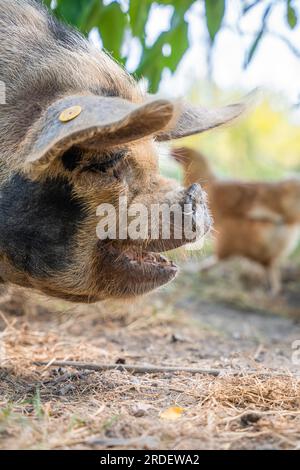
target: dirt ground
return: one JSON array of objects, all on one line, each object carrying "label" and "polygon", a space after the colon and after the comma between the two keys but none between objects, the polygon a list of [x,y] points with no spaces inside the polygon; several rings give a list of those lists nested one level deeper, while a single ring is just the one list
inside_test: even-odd
[{"label": "dirt ground", "polygon": [[[132,304],[100,304],[88,306],[73,305],[14,290],[4,291],[0,300],[0,448],[5,449],[264,449],[300,449],[300,355],[293,347],[300,338],[300,274],[295,266],[286,270],[283,294],[274,299],[266,293],[263,276],[237,261],[217,267],[208,273],[198,274],[198,260],[184,261],[182,272],[176,281],[163,289]],[[69,360],[102,364],[129,364],[219,369],[219,376],[200,373],[172,372],[139,374],[118,370],[95,372],[50,365],[55,360]],[[49,366],[35,366],[34,361],[46,361]]]}]

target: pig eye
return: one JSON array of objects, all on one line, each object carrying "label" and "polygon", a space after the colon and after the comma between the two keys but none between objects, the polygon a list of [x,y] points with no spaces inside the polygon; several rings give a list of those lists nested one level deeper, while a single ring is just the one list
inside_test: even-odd
[{"label": "pig eye", "polygon": [[66,170],[72,171],[77,167],[78,167],[80,163],[83,156],[82,152],[79,148],[75,147],[71,147],[69,150],[64,153],[62,157],[62,161],[63,165]]},{"label": "pig eye", "polygon": [[128,155],[128,151],[127,150],[124,150],[120,151],[111,153],[107,153],[101,156],[100,158],[98,157],[86,165],[85,164],[81,171],[100,172],[105,173],[105,172],[114,167],[117,163],[123,159]]},{"label": "pig eye", "polygon": [[104,173],[115,166],[119,161],[125,158],[128,154],[128,150],[124,149],[116,152],[107,152],[102,154],[89,157],[86,156],[83,150],[77,147],[72,147],[62,155],[62,162],[65,169],[69,171],[73,171],[78,167],[82,173],[87,171],[97,173],[95,172],[100,172]]}]

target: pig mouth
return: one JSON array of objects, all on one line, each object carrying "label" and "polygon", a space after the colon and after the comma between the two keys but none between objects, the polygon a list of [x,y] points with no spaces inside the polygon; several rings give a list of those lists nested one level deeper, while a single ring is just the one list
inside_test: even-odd
[{"label": "pig mouth", "polygon": [[170,260],[160,253],[148,251],[141,251],[141,252],[130,250],[131,251],[126,251],[122,254],[125,258],[131,269],[143,270],[147,269],[152,270],[156,270],[168,272],[176,274],[178,270],[177,266]]},{"label": "pig mouth", "polygon": [[178,268],[175,263],[167,258],[159,252],[153,251],[149,251],[140,247],[136,247],[123,248],[112,245],[107,245],[105,249],[106,254],[110,259],[110,264],[117,275],[122,274],[123,283],[122,290],[122,295],[141,294],[146,293],[173,280],[178,272]]}]

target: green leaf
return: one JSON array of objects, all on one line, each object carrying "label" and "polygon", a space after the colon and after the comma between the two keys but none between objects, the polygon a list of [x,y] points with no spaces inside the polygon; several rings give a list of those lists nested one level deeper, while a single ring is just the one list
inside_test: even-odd
[{"label": "green leaf", "polygon": [[144,45],[145,39],[145,29],[151,7],[152,1],[148,0],[130,0],[129,11],[130,25],[133,36],[140,38]]},{"label": "green leaf", "polygon": [[167,57],[165,57],[165,63],[168,68],[173,72],[175,72],[183,56],[187,50],[189,46],[188,35],[188,25],[186,21],[181,21],[177,26],[177,27],[165,34],[165,44],[169,44],[171,47],[171,54]]},{"label": "green leaf", "polygon": [[93,0],[87,5],[85,9],[82,13],[79,24],[79,28],[83,33],[88,34],[92,29],[98,25],[100,16],[101,15],[104,8],[102,0]]},{"label": "green leaf", "polygon": [[94,3],[94,0],[57,0],[57,5],[55,9],[55,12],[58,17],[62,19],[68,23],[73,25],[78,28],[79,28],[82,20],[82,16],[85,12],[87,8],[91,8]]},{"label": "green leaf", "polygon": [[[160,34],[160,35],[152,47],[145,49],[141,62],[136,72],[137,75],[146,77],[150,83],[151,92],[156,92],[160,82],[163,70],[167,68],[172,72],[176,71],[178,65],[189,46],[188,35],[188,24],[182,17],[178,18],[177,12],[175,11],[172,18],[171,25],[171,29]],[[171,53],[167,57],[163,55],[163,49],[165,45],[169,45],[171,49]]]},{"label": "green leaf", "polygon": [[121,51],[124,37],[125,29],[128,23],[126,15],[122,11],[118,2],[115,1],[102,9],[100,16],[98,19],[98,27],[103,43],[105,49],[116,59],[120,61],[121,59]]},{"label": "green leaf", "polygon": [[149,80],[151,91],[153,92],[157,91],[157,90],[161,77],[164,66],[164,64],[162,52],[163,42],[160,37],[159,37],[155,43],[151,48],[145,48],[142,56],[140,64],[135,73],[139,77],[145,77]]},{"label": "green leaf", "polygon": [[213,44],[217,34],[221,27],[223,20],[225,12],[225,0],[205,0],[205,4],[206,20],[208,30],[210,38],[211,44]]},{"label": "green leaf", "polygon": [[287,20],[289,25],[291,29],[294,29],[296,27],[298,19],[297,20],[297,15],[296,11],[292,5],[292,1],[291,0],[287,0]]},{"label": "green leaf", "polygon": [[162,5],[169,5],[174,7],[175,11],[177,11],[177,13],[183,16],[183,15],[191,6],[194,3],[199,0],[156,0],[155,4],[156,3]]}]

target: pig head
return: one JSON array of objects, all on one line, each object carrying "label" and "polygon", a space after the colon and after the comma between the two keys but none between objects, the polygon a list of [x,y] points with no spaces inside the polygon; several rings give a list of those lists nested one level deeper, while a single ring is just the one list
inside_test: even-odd
[{"label": "pig head", "polygon": [[145,293],[172,280],[178,268],[159,253],[181,246],[190,241],[183,232],[179,238],[174,236],[176,221],[170,218],[170,238],[163,239],[160,217],[153,222],[158,226],[158,237],[152,237],[150,233],[139,239],[100,239],[97,235],[97,208],[104,203],[119,209],[120,196],[126,197],[129,207],[136,201],[150,209],[152,205],[178,204],[182,209],[182,216],[190,217],[197,236],[204,236],[211,226],[204,195],[198,184],[185,189],[160,176],[158,168],[159,142],[191,135],[219,126],[236,118],[245,109],[241,103],[216,110],[192,107],[183,103],[143,95],[138,86],[109,56],[95,48],[76,32],[58,22],[35,0],[0,0],[0,81],[6,85],[6,103],[0,106],[0,282],[11,283],[35,289],[48,295],[79,302],[92,302],[108,298],[129,297]]}]

